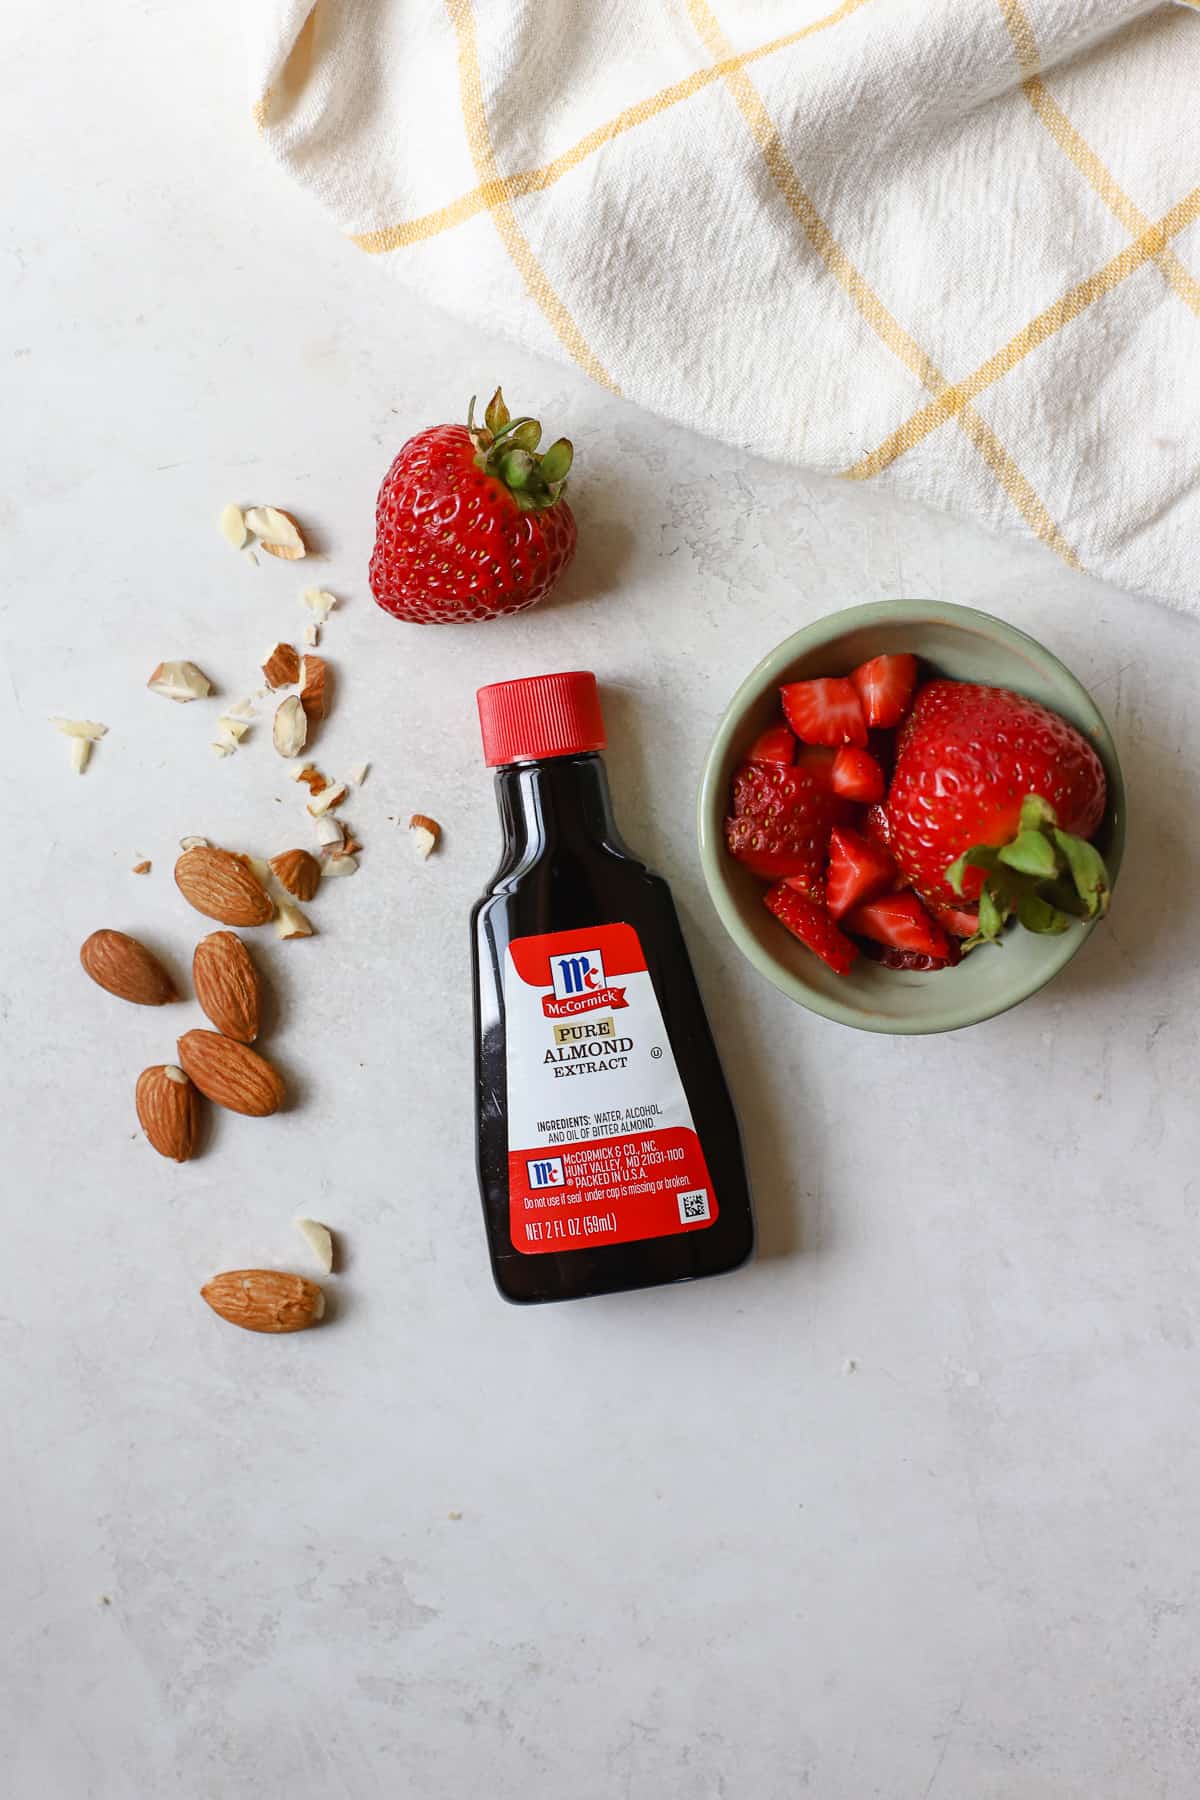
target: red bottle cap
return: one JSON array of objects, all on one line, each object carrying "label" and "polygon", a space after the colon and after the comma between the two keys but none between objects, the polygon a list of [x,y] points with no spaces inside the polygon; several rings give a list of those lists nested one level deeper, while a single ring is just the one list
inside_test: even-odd
[{"label": "red bottle cap", "polygon": [[605,749],[607,743],[595,677],[591,672],[576,671],[531,677],[493,684],[478,690],[477,699],[486,764],[493,767],[520,761],[566,756]]}]

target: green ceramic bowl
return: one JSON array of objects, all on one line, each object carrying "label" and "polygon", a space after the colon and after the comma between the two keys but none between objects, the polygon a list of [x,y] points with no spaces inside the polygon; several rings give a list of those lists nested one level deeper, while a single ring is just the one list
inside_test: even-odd
[{"label": "green ceramic bowl", "polygon": [[700,856],[708,889],[725,928],[748,960],[786,995],[827,1018],[861,1029],[898,1035],[943,1032],[978,1023],[1013,1007],[1049,982],[1075,954],[1093,925],[1076,924],[1060,937],[1039,937],[1013,927],[1000,948],[980,947],[954,969],[926,973],[888,970],[861,956],[848,977],[838,977],[785,931],[763,906],[764,885],[726,853],[723,834],[731,777],[756,735],[779,716],[778,688],[784,681],[845,674],[863,660],[881,653],[913,652],[946,676],[1006,687],[1025,693],[1067,718],[1094,744],[1108,778],[1108,806],[1096,840],[1115,883],[1124,844],[1125,794],[1118,756],[1107,725],[1085,689],[1057,658],[1030,637],[998,619],[966,607],[930,601],[902,600],[860,606],[835,613],[788,638],[762,661],[736,692],[719,725],[704,767],[698,803]]}]

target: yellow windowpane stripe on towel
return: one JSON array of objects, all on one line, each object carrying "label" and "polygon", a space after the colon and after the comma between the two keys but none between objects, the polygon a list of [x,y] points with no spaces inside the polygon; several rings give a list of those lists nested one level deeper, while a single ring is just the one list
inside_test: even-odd
[{"label": "yellow windowpane stripe on towel", "polygon": [[[620,391],[586,341],[563,301],[556,293],[519,224],[508,200],[498,199],[488,206],[499,235],[527,288],[568,352],[592,378],[613,392]],[[485,184],[497,182],[498,172],[483,100],[474,18],[470,0],[444,0],[457,39],[460,95],[465,131],[477,173]]]},{"label": "yellow windowpane stripe on towel", "polygon": [[1102,268],[1067,291],[965,379],[950,386],[914,414],[874,450],[845,472],[850,479],[868,479],[880,473],[949,419],[959,415],[970,402],[1032,352],[1161,252],[1171,239],[1200,217],[1200,187],[1193,189],[1152,226]]},{"label": "yellow windowpane stripe on towel", "polygon": [[[801,184],[762,98],[742,68],[730,70],[725,78],[780,193],[817,253],[888,348],[936,395],[948,390],[948,383],[922,348],[893,316],[834,237]],[[972,407],[958,408],[960,426],[1031,529],[1073,568],[1080,568],[1079,559],[1031,485],[1000,440]],[[688,0],[688,9],[698,33],[712,55],[727,58],[731,47],[705,0]]]},{"label": "yellow windowpane stripe on towel", "polygon": [[[1132,237],[1149,230],[1151,221],[1125,192],[1046,87],[1040,75],[1040,58],[1034,30],[1019,0],[998,0],[1023,77],[1022,90],[1037,118]],[[1154,259],[1175,293],[1200,317],[1200,285],[1169,246]]]},{"label": "yellow windowpane stripe on towel", "polygon": [[545,190],[607,144],[721,80],[727,73],[773,55],[837,24],[867,4],[869,0],[845,0],[826,16],[755,48],[695,72],[622,111],[605,124],[592,130],[567,150],[541,167],[491,179],[435,211],[396,225],[352,236],[351,242],[371,254],[383,254],[433,237],[500,203]]}]

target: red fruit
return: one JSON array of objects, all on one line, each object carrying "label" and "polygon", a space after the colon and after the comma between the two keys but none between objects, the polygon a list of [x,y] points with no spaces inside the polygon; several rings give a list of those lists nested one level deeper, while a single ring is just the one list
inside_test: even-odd
[{"label": "red fruit", "polygon": [[806,744],[836,746],[849,744],[865,748],[867,741],[866,724],[857,692],[849,680],[842,678],[822,678],[786,684],[781,690],[784,712],[791,729]]},{"label": "red fruit", "polygon": [[938,922],[954,937],[966,939],[973,936],[978,928],[978,912],[966,909],[933,904],[930,908]]},{"label": "red fruit", "polygon": [[383,481],[377,501],[375,546],[370,565],[370,586],[378,604],[395,617],[412,622],[434,623],[489,619],[530,607],[547,593],[571,560],[576,544],[575,521],[563,493],[572,455],[570,442],[561,438],[539,457],[535,452],[541,429],[536,420],[511,419],[498,389],[487,409],[485,426],[473,425],[473,401],[466,425],[443,425],[418,433],[403,446]]},{"label": "red fruit", "polygon": [[863,663],[852,672],[850,678],[858,693],[868,726],[889,728],[898,725],[908,710],[916,684],[918,669],[916,657],[910,654],[883,654]]},{"label": "red fruit", "polygon": [[838,920],[847,912],[891,888],[896,878],[895,864],[886,849],[847,827],[838,826],[831,832],[829,863],[826,878],[826,906],[831,916]]},{"label": "red fruit", "polygon": [[1061,831],[1086,840],[1095,832],[1103,815],[1106,793],[1104,770],[1094,750],[1071,724],[1031,699],[1000,688],[937,679],[923,687],[900,736],[896,765],[887,800],[892,852],[905,878],[926,898],[954,908],[978,898],[984,876],[975,868],[966,870],[961,897],[945,882],[946,869],[966,850],[977,845],[1005,846],[1018,833],[1022,800],[1037,794],[1054,808]]},{"label": "red fruit", "polygon": [[836,753],[832,748],[797,744],[794,764],[807,770],[822,786],[831,791],[832,771]]},{"label": "red fruit", "polygon": [[957,965],[962,959],[962,952],[956,940],[951,938],[949,942],[949,955],[945,958],[937,958],[918,952],[901,950],[881,945],[869,939],[863,939],[860,946],[863,953],[883,967],[896,970],[937,971]]},{"label": "red fruit", "polygon": [[885,790],[884,772],[868,751],[844,745],[837,751],[832,768],[831,783],[834,793],[853,801],[868,804],[882,801]]},{"label": "red fruit", "polygon": [[876,842],[886,847],[890,844],[891,826],[885,805],[872,805],[868,810],[865,821],[865,829],[868,836]]},{"label": "red fruit", "polygon": [[808,768],[752,763],[744,765],[733,778],[733,816],[725,821],[726,842],[730,852],[756,874],[768,880],[799,879],[807,891],[821,898],[831,829],[840,820],[845,806],[830,793],[827,784]]},{"label": "red fruit", "polygon": [[786,883],[782,883],[769,891],[764,897],[765,905],[780,922],[839,975],[848,975],[859,950],[821,907]]},{"label": "red fruit", "polygon": [[792,733],[786,725],[780,724],[769,728],[758,736],[747,753],[747,762],[791,765],[795,759],[796,741]]},{"label": "red fruit", "polygon": [[901,951],[909,951],[941,960],[948,960],[951,953],[947,936],[913,892],[903,892],[880,897],[858,908],[845,919],[846,930]]}]

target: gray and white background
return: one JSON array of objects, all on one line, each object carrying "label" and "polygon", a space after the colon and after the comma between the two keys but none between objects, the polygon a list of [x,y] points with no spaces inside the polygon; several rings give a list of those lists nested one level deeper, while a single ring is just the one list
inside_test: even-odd
[{"label": "gray and white background", "polygon": [[[1067,572],[1051,557],[862,490],[799,477],[665,427],[569,375],[409,302],[270,167],[253,140],[233,20],[129,8],[97,14],[20,4],[3,79],[9,153],[1,162],[4,944],[0,959],[4,1255],[0,1260],[0,1725],[13,1800],[222,1800],[235,1795],[598,1800],[1190,1800],[1200,1779],[1197,1504],[1196,775],[1196,623]],[[1056,984],[1008,1017],[942,1040],[869,1039],[798,1012],[735,957],[704,897],[693,840],[693,787],[714,722],[743,673],[787,632],[841,604],[926,594],[988,607],[1045,640],[1091,688],[1115,727],[1130,787],[1130,847],[1113,916]],[[625,834],[673,880],[743,1118],[762,1231],[758,1263],[730,1280],[529,1313],[493,1295],[473,1184],[467,909],[491,872],[499,841],[472,708],[481,681],[583,664],[607,683],[613,781]],[[360,873],[313,903],[319,938],[259,950],[274,997],[268,1040],[296,1096],[274,1120],[220,1119],[204,1157],[179,1170],[155,1157],[135,1129],[132,1082],[199,1013],[125,1008],[85,982],[76,948],[100,924],[140,933],[182,974],[201,928],[169,880],[180,835],[275,851],[297,838],[298,802],[261,728],[225,763],[207,750],[216,708],[174,708],[143,690],[160,657],[193,656],[233,699],[276,637],[299,637],[299,590],[314,576],[344,598],[324,640],[339,686],[320,761],[373,766],[351,813],[367,846]],[[404,437],[494,383],[577,441],[580,556],[550,604],[498,627],[419,632],[383,619],[365,586],[376,482]],[[346,1247],[329,1326],[297,1338],[258,1339],[216,1321],[195,1292],[220,1267],[305,1264],[293,1214],[326,1218]],[[216,536],[214,516],[227,499],[281,503],[315,526],[320,562],[252,568]],[[112,728],[81,781],[47,716],[98,716]],[[418,869],[395,822],[417,808],[444,821],[444,852]]]}]

